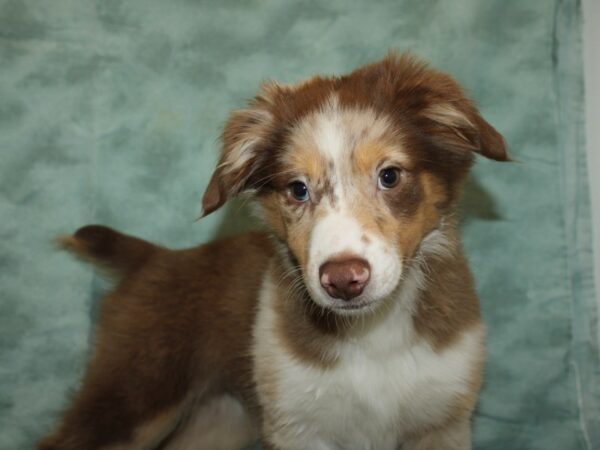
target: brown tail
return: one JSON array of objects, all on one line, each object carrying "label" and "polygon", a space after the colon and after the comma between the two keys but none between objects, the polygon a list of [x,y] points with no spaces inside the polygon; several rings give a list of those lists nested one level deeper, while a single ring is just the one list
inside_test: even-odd
[{"label": "brown tail", "polygon": [[86,261],[91,262],[100,268],[106,270],[109,274],[120,278],[136,270],[144,264],[159,247],[144,240],[118,232],[108,227],[97,225],[88,225],[78,229],[73,236],[63,236],[58,238],[59,245]]}]

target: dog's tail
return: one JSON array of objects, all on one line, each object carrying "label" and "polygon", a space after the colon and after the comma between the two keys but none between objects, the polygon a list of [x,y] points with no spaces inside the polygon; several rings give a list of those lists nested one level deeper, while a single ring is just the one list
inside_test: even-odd
[{"label": "dog's tail", "polygon": [[141,267],[160,247],[141,239],[118,232],[108,227],[97,225],[87,225],[77,230],[74,235],[62,236],[56,238],[59,246],[73,253],[80,258],[91,263],[104,270],[110,275],[119,278],[126,276]]}]

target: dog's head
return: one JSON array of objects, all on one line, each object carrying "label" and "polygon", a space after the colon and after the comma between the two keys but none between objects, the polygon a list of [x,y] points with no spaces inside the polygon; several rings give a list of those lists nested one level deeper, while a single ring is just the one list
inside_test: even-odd
[{"label": "dog's head", "polygon": [[456,82],[449,76],[431,69],[411,56],[391,54],[381,61],[358,69],[346,76],[325,78],[316,77],[294,86],[266,84],[246,109],[233,112],[225,127],[220,161],[203,198],[204,214],[211,213],[240,192],[249,192],[258,199],[265,219],[277,238],[284,243],[289,261],[300,269],[307,290],[314,302],[326,308],[348,314],[387,298],[398,285],[409,261],[414,257],[424,239],[440,226],[441,221],[454,208],[460,188],[477,153],[489,158],[503,161],[508,159],[503,137],[484,120]]}]

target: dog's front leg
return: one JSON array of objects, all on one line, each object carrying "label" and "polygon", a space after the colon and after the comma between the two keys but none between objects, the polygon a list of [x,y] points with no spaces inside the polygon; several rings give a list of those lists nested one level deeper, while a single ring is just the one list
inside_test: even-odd
[{"label": "dog's front leg", "polygon": [[433,430],[421,436],[410,439],[404,443],[401,450],[471,450],[471,426],[469,418],[452,422],[444,427]]}]

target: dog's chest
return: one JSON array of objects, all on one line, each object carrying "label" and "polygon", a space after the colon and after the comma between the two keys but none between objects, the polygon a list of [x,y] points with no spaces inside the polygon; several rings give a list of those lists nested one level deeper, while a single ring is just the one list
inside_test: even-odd
[{"label": "dog's chest", "polygon": [[339,359],[335,366],[326,368],[313,366],[289,354],[285,347],[277,344],[278,337],[273,333],[275,316],[270,312],[260,311],[255,342],[256,357],[257,389],[264,401],[266,424],[275,443],[284,444],[286,449],[312,449],[317,450],[358,449],[394,450],[398,448],[406,432],[425,426],[442,422],[449,413],[457,396],[466,393],[471,364],[469,353],[474,353],[474,339],[468,338],[442,353],[436,353],[424,340],[411,345],[407,343],[412,326],[405,317],[391,317],[373,333],[358,340],[344,343],[339,349]]},{"label": "dog's chest", "polygon": [[[289,423],[282,430],[282,440],[289,442],[295,433],[300,437],[298,444],[312,440],[312,444],[303,448],[340,449],[397,449],[402,429],[409,425],[411,415],[415,414],[415,408],[431,410],[434,405],[445,407],[444,402],[439,399],[423,404],[425,393],[417,363],[395,355],[372,357],[358,352],[341,360],[336,367],[325,370],[306,366],[283,356],[279,377],[278,396],[275,402],[278,411],[282,413],[282,423]],[[411,396],[420,403],[411,400]]]}]

